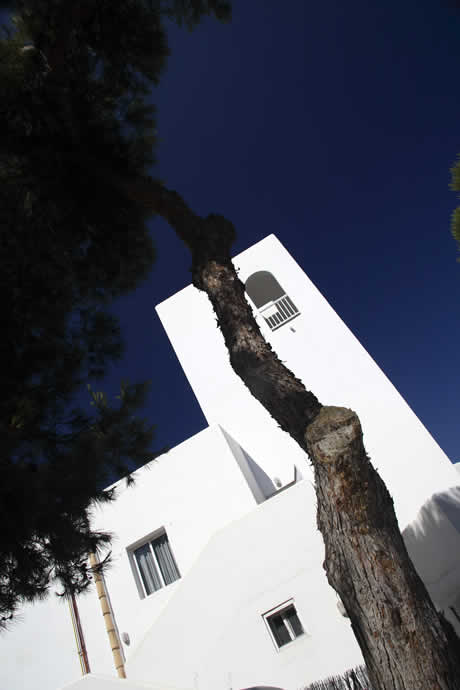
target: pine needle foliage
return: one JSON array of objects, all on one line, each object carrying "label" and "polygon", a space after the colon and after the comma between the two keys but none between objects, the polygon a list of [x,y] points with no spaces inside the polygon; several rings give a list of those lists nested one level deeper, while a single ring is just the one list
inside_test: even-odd
[{"label": "pine needle foliage", "polygon": [[147,225],[148,214],[142,207],[115,193],[102,177],[96,188],[90,176],[83,174],[89,155],[111,169],[134,175],[144,174],[153,164],[157,134],[151,90],[159,82],[168,58],[167,27],[170,20],[191,29],[207,14],[228,20],[230,6],[221,0],[125,0],[120,4],[107,0],[82,0],[74,4],[63,0],[22,0],[2,4],[12,8],[13,18],[0,31],[0,240],[3,304],[0,421],[0,626],[5,625],[21,603],[45,596],[54,581],[61,583],[63,593],[82,592],[90,581],[86,555],[109,545],[110,535],[94,532],[89,524],[92,506],[115,499],[113,492],[102,488],[117,477],[126,476],[152,458],[153,428],[135,414],[144,404],[148,384],[123,384],[117,401],[109,401],[104,394],[91,390],[92,412],[82,410],[76,401],[89,380],[102,380],[110,363],[121,356],[124,347],[118,323],[109,310],[114,299],[135,289],[151,270],[156,255]]},{"label": "pine needle foliage", "polygon": [[[451,189],[456,192],[458,197],[460,197],[460,155],[459,155],[455,164],[451,170]],[[458,247],[460,251],[460,206],[453,211],[451,222],[451,228],[452,234],[457,243]],[[460,261],[460,257],[458,260]]]}]

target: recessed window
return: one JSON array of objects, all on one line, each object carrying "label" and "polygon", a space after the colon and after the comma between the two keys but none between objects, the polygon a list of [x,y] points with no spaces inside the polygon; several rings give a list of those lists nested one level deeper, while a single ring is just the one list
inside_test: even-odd
[{"label": "recessed window", "polygon": [[291,600],[271,610],[264,615],[265,620],[275,644],[279,648],[283,647],[293,641],[300,636],[304,634],[304,630],[297,613],[295,606]]},{"label": "recessed window", "polygon": [[171,549],[167,534],[164,532],[158,536],[146,542],[139,547],[131,551],[132,559],[136,574],[141,595],[147,596],[180,578],[180,574]]},{"label": "recessed window", "polygon": [[246,292],[272,331],[276,330],[283,325],[294,318],[299,315],[299,311],[291,299],[271,273],[267,271],[258,271],[250,276],[247,280],[245,286]]}]

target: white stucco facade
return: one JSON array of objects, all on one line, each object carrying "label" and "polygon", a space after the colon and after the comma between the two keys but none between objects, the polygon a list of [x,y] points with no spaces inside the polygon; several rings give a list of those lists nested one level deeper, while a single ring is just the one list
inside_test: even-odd
[{"label": "white stucco facade", "polygon": [[[253,509],[264,497],[248,465],[249,458],[243,454],[239,446],[217,425],[203,431],[136,472],[134,487],[127,487],[123,480],[116,485],[116,502],[95,508],[93,518],[94,527],[114,534],[111,550],[112,565],[106,577],[109,594],[119,631],[129,633],[131,645],[123,647],[127,658],[152,625],[214,533]],[[6,662],[0,666],[0,688],[15,688],[34,687],[55,689],[79,676],[80,670],[67,604],[53,596],[46,601],[25,607],[23,626],[20,620],[1,640],[2,655]],[[162,528],[166,531],[182,578],[150,596],[141,598],[129,556],[131,548]],[[92,671],[109,675],[114,673],[113,661],[98,601],[93,590],[78,598],[78,606]]]},{"label": "white stucco facade", "polygon": [[[179,685],[189,685],[192,678],[198,688],[243,688],[255,685],[267,685],[293,689],[333,672],[339,672],[362,661],[359,649],[350,631],[349,622],[339,614],[336,594],[327,584],[322,568],[323,548],[319,532],[313,528],[316,508],[314,490],[308,480],[304,480],[281,492],[215,534],[206,547],[162,614],[129,659],[127,665],[127,676],[136,680],[145,678],[149,668],[154,667],[157,682],[168,682],[174,663],[171,649],[180,657],[179,668],[174,670],[174,678]],[[279,650],[270,635],[262,615],[277,605],[290,600],[294,601],[305,634]],[[334,640],[334,653],[331,658],[330,640]]]},{"label": "white stucco facade", "polygon": [[[358,413],[362,424],[366,449],[393,496],[401,528],[412,520],[423,503],[434,493],[455,484],[457,478],[451,463],[388,379],[275,236],[271,235],[234,258],[234,262],[244,283],[256,271],[270,271],[299,309],[300,315],[273,333],[255,309],[262,331],[280,358],[324,404],[350,407]],[[290,481],[290,464],[283,461],[287,453],[300,468],[305,466],[304,454],[273,422],[269,415],[249,393],[230,367],[224,343],[206,296],[189,286],[158,306],[157,310],[168,336],[209,424],[219,423],[255,458],[263,458],[263,468],[272,476],[280,476],[284,482]],[[190,338],[191,333],[201,335]]]},{"label": "white stucco facade", "polygon": [[[129,644],[123,643],[127,680],[117,680],[98,600],[93,590],[77,601],[92,673],[79,681],[80,668],[67,607],[55,598],[24,609],[24,619],[0,639],[4,662],[0,667],[0,688],[108,690],[113,687],[183,690],[240,690],[258,684],[295,690],[312,681],[361,663],[361,656],[347,620],[340,614],[335,593],[328,585],[322,567],[324,551],[315,520],[316,505],[309,460],[252,397],[230,368],[223,341],[206,297],[189,286],[157,307],[162,323],[210,426],[137,472],[135,486],[116,485],[117,500],[94,510],[93,526],[113,533],[112,566],[105,579],[118,632]],[[236,257],[235,264],[243,281],[258,271],[271,272],[300,313],[272,332],[258,309],[254,311],[264,333],[282,359],[325,404],[345,405],[359,412],[367,450],[391,492],[410,553],[436,604],[460,631],[460,556],[460,535],[458,473],[380,369],[273,235]],[[133,550],[159,534],[166,534],[180,577],[146,597]],[[267,617],[294,606],[304,634],[293,634],[290,643],[278,647]]]}]

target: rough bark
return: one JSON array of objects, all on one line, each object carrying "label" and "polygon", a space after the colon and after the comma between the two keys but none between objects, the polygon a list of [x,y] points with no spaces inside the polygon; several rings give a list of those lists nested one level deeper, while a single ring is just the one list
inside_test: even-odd
[{"label": "rough bark", "polygon": [[118,190],[165,218],[192,252],[192,283],[209,296],[229,353],[230,363],[255,398],[259,400],[283,430],[290,434],[310,457],[314,467],[318,508],[317,521],[325,543],[325,569],[329,582],[341,598],[367,665],[371,681],[376,690],[457,690],[460,686],[460,643],[452,628],[436,611],[408,555],[398,527],[391,496],[366,455],[359,419],[353,411],[343,408],[323,406],[279,359],[262,335],[245,297],[245,290],[231,261],[230,253],[235,234],[232,224],[217,214],[202,218],[193,213],[178,194],[149,179],[130,180],[121,179],[108,170],[107,175]]},{"label": "rough bark", "polygon": [[326,542],[325,567],[329,582],[339,594],[349,616],[354,633],[362,651],[373,687],[380,690],[451,689],[460,687],[459,676],[460,656],[459,641],[450,625],[438,615],[407,553],[397,522],[391,497],[382,480],[369,461],[364,448],[359,420],[354,412],[345,408],[323,407],[316,419],[306,429],[306,447],[314,462],[318,508],[318,525]]},{"label": "rough bark", "polygon": [[346,609],[369,671],[370,678],[376,690],[446,690],[460,687],[460,659],[458,639],[437,613],[409,558],[399,530],[391,498],[383,482],[369,461],[364,448],[359,420],[355,413],[344,408],[324,407],[280,361],[263,338],[245,298],[244,289],[229,259],[216,244],[216,237],[229,233],[226,222],[214,216],[205,220],[212,238],[204,251],[200,246],[194,254],[192,272],[194,285],[207,293],[218,318],[234,370],[282,428],[290,434],[308,454],[313,462],[318,506],[318,525],[326,546],[325,568],[329,582],[339,595]]}]

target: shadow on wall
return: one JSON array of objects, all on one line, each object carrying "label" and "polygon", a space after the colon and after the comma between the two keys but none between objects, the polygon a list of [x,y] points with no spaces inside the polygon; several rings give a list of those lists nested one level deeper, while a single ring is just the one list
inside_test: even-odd
[{"label": "shadow on wall", "polygon": [[254,476],[256,481],[260,488],[266,499],[275,492],[276,492],[277,488],[271,479],[259,465],[248,455],[244,449],[241,449],[244,455],[248,464],[249,468]]},{"label": "shadow on wall", "polygon": [[402,533],[409,554],[433,601],[438,608],[444,611],[454,606],[460,597],[460,485],[440,493],[434,494],[431,499],[424,504],[418,514],[416,519],[405,528]]},{"label": "shadow on wall", "polygon": [[265,472],[220,424],[219,426],[222,432],[252,492],[257,503],[263,502],[276,490],[276,486]]}]

